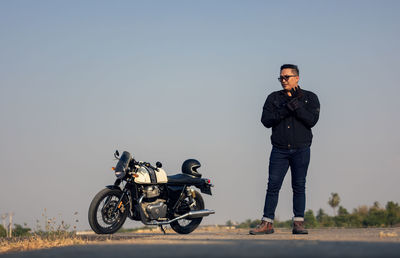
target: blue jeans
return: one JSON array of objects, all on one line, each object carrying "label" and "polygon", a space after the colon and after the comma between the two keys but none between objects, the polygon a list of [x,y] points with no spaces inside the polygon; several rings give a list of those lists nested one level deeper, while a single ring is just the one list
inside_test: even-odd
[{"label": "blue jeans", "polygon": [[300,149],[281,149],[273,146],[270,157],[269,168],[269,172],[267,192],[265,201],[264,212],[264,218],[274,219],[275,215],[275,211],[278,201],[279,193],[285,176],[290,165],[291,171],[291,180],[293,192],[293,207],[294,217],[299,217],[304,218],[305,202],[305,188],[306,178],[310,157],[310,148],[308,147]]}]

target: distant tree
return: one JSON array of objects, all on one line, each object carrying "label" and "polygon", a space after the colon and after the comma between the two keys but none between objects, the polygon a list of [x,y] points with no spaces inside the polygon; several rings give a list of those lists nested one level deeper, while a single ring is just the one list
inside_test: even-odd
[{"label": "distant tree", "polygon": [[[384,208],[378,202],[374,202],[372,206],[369,207],[365,205],[360,206],[356,208],[350,214],[345,207],[339,205],[340,199],[338,195],[333,192],[329,202],[337,206],[332,205],[337,209],[337,215],[333,217],[329,216],[321,207],[317,212],[315,217],[312,210],[307,210],[304,215],[306,226],[310,228],[317,227],[381,227],[400,226],[400,205],[392,201],[389,201]],[[274,227],[279,228],[290,228],[292,225],[292,220],[282,221],[275,217]],[[249,219],[241,223],[236,227],[243,228],[255,227],[260,224],[260,220],[251,220]],[[331,201],[331,199],[336,199],[336,202]]]},{"label": "distant tree", "polygon": [[248,219],[236,226],[238,228],[254,228],[260,224],[261,222],[262,221],[258,219],[254,220]]},{"label": "distant tree", "polygon": [[251,221],[249,226],[250,228],[254,228],[258,226],[261,222],[261,220],[257,219],[252,221]]},{"label": "distant tree", "polygon": [[316,216],[317,222],[322,223],[323,220],[327,215],[321,207],[318,211]]},{"label": "distant tree", "polygon": [[304,215],[304,217],[305,223],[308,228],[315,228],[317,225],[317,221],[312,210],[307,210]]},{"label": "distant tree", "polygon": [[24,227],[18,224],[14,224],[15,228],[14,226],[13,232],[13,236],[17,236],[17,237],[21,236],[25,236],[29,235],[29,231],[32,229],[25,227]]},{"label": "distant tree", "polygon": [[358,228],[363,227],[363,223],[364,217],[358,213],[354,212],[348,216],[348,226],[351,227],[356,227]]},{"label": "distant tree", "polygon": [[317,219],[319,226],[324,227],[329,227],[334,226],[334,222],[333,219],[326,214],[323,209],[319,209],[317,213],[316,219]]},{"label": "distant tree", "polygon": [[344,207],[340,206],[339,205],[338,211],[338,215],[334,217],[335,225],[338,227],[349,226],[349,212]]},{"label": "distant tree", "polygon": [[251,223],[251,219],[247,219],[247,220],[241,223],[236,227],[240,228],[249,228]]},{"label": "distant tree", "polygon": [[346,208],[342,207],[344,206],[339,206],[338,211],[338,216],[345,216],[349,215],[349,213]]},{"label": "distant tree", "polygon": [[374,202],[374,205],[369,209],[368,214],[364,219],[363,221],[363,225],[367,227],[380,227],[385,226],[386,222],[386,212],[384,209],[380,208],[380,206],[378,202]]},{"label": "distant tree", "polygon": [[376,200],[373,204],[373,206],[371,208],[379,210],[380,208],[381,210],[381,206],[379,202],[377,201]]},{"label": "distant tree", "polygon": [[338,194],[339,193],[331,193],[331,197],[329,199],[328,204],[332,207],[334,212],[334,216],[336,216],[336,207],[338,206],[340,202],[340,198]]},{"label": "distant tree", "polygon": [[292,219],[284,221],[280,221],[275,219],[274,223],[274,227],[277,228],[291,228],[293,223]]},{"label": "distant tree", "polygon": [[361,205],[363,206],[360,206],[352,212],[355,213],[356,213],[362,216],[367,216],[368,214],[369,209],[368,208],[366,205]]},{"label": "distant tree", "polygon": [[231,220],[229,220],[224,224],[229,227],[233,226],[233,224]]},{"label": "distant tree", "polygon": [[0,225],[0,237],[6,237],[7,235],[6,229],[2,226],[4,225]]},{"label": "distant tree", "polygon": [[400,208],[398,204],[391,201],[386,204],[386,225],[391,227],[399,223],[400,223]]}]

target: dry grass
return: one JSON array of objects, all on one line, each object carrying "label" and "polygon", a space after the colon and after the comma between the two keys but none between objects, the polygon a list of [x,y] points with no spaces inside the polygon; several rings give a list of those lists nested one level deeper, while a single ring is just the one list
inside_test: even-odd
[{"label": "dry grass", "polygon": [[[36,230],[24,236],[14,236],[11,238],[0,238],[0,254],[7,252],[21,251],[25,251],[38,249],[58,247],[74,245],[85,244],[89,242],[88,240],[76,235],[76,224],[71,229],[71,225],[65,223],[60,214],[59,217],[60,223],[57,222],[56,218],[49,218],[47,214],[47,209],[45,208],[42,214],[42,217],[44,226],[43,229],[39,220],[37,220]],[[74,222],[79,222],[77,218],[74,218]],[[74,212],[74,216],[78,215],[78,212]]]},{"label": "dry grass", "polygon": [[89,242],[75,235],[55,235],[49,236],[31,235],[33,236],[18,238],[17,237],[11,238],[4,238],[0,239],[0,254],[5,252],[22,251],[32,250],[39,249],[57,247],[74,245],[85,244]]}]

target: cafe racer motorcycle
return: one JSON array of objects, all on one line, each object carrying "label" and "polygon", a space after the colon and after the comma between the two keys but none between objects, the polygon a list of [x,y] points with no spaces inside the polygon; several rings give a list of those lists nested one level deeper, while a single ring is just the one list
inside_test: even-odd
[{"label": "cafe racer motorcycle", "polygon": [[198,169],[201,165],[197,160],[193,159],[186,160],[182,166],[182,174],[178,174],[171,176],[167,176],[166,172],[162,169],[162,165],[159,161],[154,168],[149,162],[136,161],[130,153],[125,150],[121,156],[117,150],[113,155],[118,160],[117,165],[113,169],[117,178],[113,185],[109,185],[98,193],[93,199],[90,205],[88,215],[89,223],[93,231],[98,234],[112,234],[118,231],[124,223],[127,217],[133,220],[140,221],[146,225],[158,225],[165,234],[163,226],[169,224],[174,231],[181,234],[188,234],[195,230],[201,222],[203,217],[216,213],[212,210],[205,209],[204,201],[201,194],[192,187],[198,188],[203,193],[211,195],[211,189],[212,185],[209,179],[203,178]]}]

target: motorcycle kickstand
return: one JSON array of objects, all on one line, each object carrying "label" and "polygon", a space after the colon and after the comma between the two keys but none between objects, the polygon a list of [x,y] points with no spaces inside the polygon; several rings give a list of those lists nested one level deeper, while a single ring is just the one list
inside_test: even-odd
[{"label": "motorcycle kickstand", "polygon": [[159,225],[159,226],[162,231],[165,236],[166,234],[166,232],[162,225]]}]

